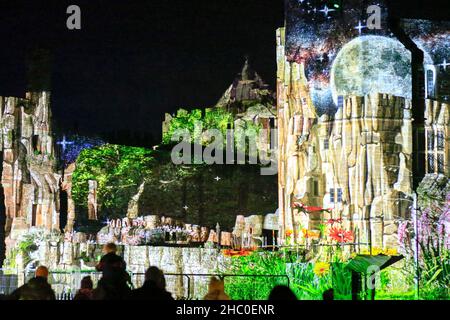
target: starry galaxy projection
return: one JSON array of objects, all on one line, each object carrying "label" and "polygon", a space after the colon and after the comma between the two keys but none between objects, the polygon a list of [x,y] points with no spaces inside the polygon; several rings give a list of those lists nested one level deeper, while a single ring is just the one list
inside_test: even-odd
[{"label": "starry galaxy projection", "polygon": [[[339,96],[362,95],[376,92],[385,93],[411,98],[411,54],[393,35],[387,24],[388,11],[384,1],[363,1],[357,0],[337,1],[287,0],[286,22],[286,53],[289,61],[293,61],[304,64],[311,97],[318,114],[334,114],[339,104]],[[378,6],[380,26],[375,28],[367,23],[372,14],[368,8],[374,5]]]},{"label": "starry galaxy projection", "polygon": [[402,21],[402,27],[408,35],[424,53],[425,84],[425,95],[427,98],[445,101],[450,101],[450,22],[435,22],[424,20],[414,20],[408,19]]}]

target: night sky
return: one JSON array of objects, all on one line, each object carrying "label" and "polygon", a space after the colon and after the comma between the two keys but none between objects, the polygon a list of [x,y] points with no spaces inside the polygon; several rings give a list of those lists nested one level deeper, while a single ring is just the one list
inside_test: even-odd
[{"label": "night sky", "polygon": [[[181,107],[188,108],[213,106],[231,83],[243,64],[245,55],[249,56],[253,67],[271,87],[275,90],[276,61],[275,30],[284,25],[284,0],[119,0],[100,1],[96,0],[29,0],[1,1],[0,8],[0,37],[2,41],[0,53],[0,96],[23,96],[26,87],[25,64],[26,54],[37,48],[47,48],[53,53],[52,83],[54,127],[58,134],[78,133],[84,135],[99,135],[111,142],[139,145],[150,145],[160,138],[161,124],[165,112],[172,112]],[[398,6],[403,14],[435,16],[447,10],[437,10],[431,4],[449,2],[438,0],[407,1],[407,6]],[[70,31],[66,28],[66,7],[72,4],[80,5],[82,12],[82,30]]]}]

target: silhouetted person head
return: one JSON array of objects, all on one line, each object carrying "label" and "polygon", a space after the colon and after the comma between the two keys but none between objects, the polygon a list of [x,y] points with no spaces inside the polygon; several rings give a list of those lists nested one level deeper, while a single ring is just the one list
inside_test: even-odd
[{"label": "silhouetted person head", "polygon": [[104,254],[107,254],[112,253],[116,254],[117,250],[117,246],[113,243],[108,243],[104,245],[103,250]]},{"label": "silhouetted person head", "polygon": [[133,290],[130,295],[130,300],[174,300],[170,292],[166,291],[166,283],[163,271],[158,268],[154,266],[150,266],[147,270],[145,274],[145,281],[142,287]]},{"label": "silhouetted person head", "polygon": [[145,274],[145,281],[150,281],[154,283],[155,285],[161,289],[165,289],[166,285],[166,283],[163,271],[158,268],[154,266],[150,266],[147,270]]},{"label": "silhouetted person head", "polygon": [[334,291],[331,287],[331,289],[329,289],[323,292],[323,300],[328,300],[326,301],[333,300],[334,300]]},{"label": "silhouetted person head", "polygon": [[282,285],[276,285],[272,290],[269,296],[268,300],[276,301],[277,300],[298,300],[296,296],[289,287]]},{"label": "silhouetted person head", "polygon": [[92,298],[93,288],[93,284],[92,280],[90,276],[86,276],[82,278],[80,288],[77,292],[73,299],[74,300],[91,300]]},{"label": "silhouetted person head", "polygon": [[93,287],[93,282],[90,276],[86,276],[81,280],[81,284],[80,288],[83,289],[92,289]]},{"label": "silhouetted person head", "polygon": [[49,274],[49,271],[47,267],[43,266],[39,266],[36,270],[35,273],[35,277],[39,277],[47,279]]}]

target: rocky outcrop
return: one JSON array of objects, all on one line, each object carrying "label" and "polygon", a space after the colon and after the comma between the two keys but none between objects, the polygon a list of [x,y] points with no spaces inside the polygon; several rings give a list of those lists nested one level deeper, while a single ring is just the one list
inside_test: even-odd
[{"label": "rocky outcrop", "polygon": [[97,202],[97,191],[98,185],[96,180],[89,180],[88,183],[89,188],[87,200],[88,206],[88,219],[91,220],[97,220],[98,203]]},{"label": "rocky outcrop", "polygon": [[73,230],[75,219],[75,203],[72,196],[72,175],[75,169],[76,165],[75,163],[71,163],[65,168],[64,173],[64,178],[61,184],[61,191],[66,192],[67,196],[67,223],[65,227],[65,232],[72,232]]},{"label": "rocky outcrop", "polygon": [[6,213],[6,231],[8,248],[21,233],[26,232],[30,226],[39,226],[48,229],[59,229],[59,184],[60,176],[56,171],[54,143],[51,128],[50,92],[34,92],[26,94],[26,99],[10,97],[0,97],[1,135],[1,150],[3,154],[3,160],[2,183],[4,190]]},{"label": "rocky outcrop", "polygon": [[[300,226],[317,229],[320,223],[329,218],[343,218],[345,227],[354,231],[357,241],[381,247],[397,247],[395,220],[408,217],[411,204],[411,169],[412,135],[411,102],[405,98],[382,94],[371,94],[363,97],[353,96],[345,97],[335,114],[325,114],[319,117],[316,114],[306,78],[303,63],[288,62],[284,53],[284,29],[280,29],[277,34],[278,46],[278,119],[279,171],[279,200],[281,236],[288,230],[293,230],[293,239],[300,239]],[[321,211],[307,214],[294,208],[294,202],[329,209],[329,213]]]},{"label": "rocky outcrop", "polygon": [[139,213],[139,200],[144,191],[145,185],[145,179],[140,185],[138,189],[138,191],[130,200],[128,204],[127,215],[128,218],[133,219],[138,217]]}]

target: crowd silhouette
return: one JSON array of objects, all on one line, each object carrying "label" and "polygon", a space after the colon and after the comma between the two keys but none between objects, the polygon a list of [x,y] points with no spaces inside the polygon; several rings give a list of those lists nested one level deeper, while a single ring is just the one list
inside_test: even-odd
[{"label": "crowd silhouette", "polygon": [[[131,279],[129,274],[126,271],[126,264],[122,257],[117,254],[117,248],[114,243],[109,243],[104,246],[103,251],[104,254],[95,269],[103,274],[95,289],[90,275],[85,277],[81,280],[80,288],[76,293],[72,300],[165,300],[167,301],[174,300],[171,293],[166,290],[166,281],[163,271],[155,266],[149,267],[145,273],[145,280],[142,286],[136,289],[132,289]],[[35,276],[22,286],[18,288],[9,295],[1,297],[2,299],[9,300],[56,300],[55,293],[48,281],[49,271],[47,267],[43,266],[39,266],[35,272]],[[224,280],[212,276],[208,287],[208,291],[202,300],[230,300],[230,298],[225,292]],[[290,300],[298,300],[293,291],[288,286],[276,285],[272,290],[267,300],[275,301]],[[334,293],[332,288],[323,293],[323,300],[334,300]]]}]

